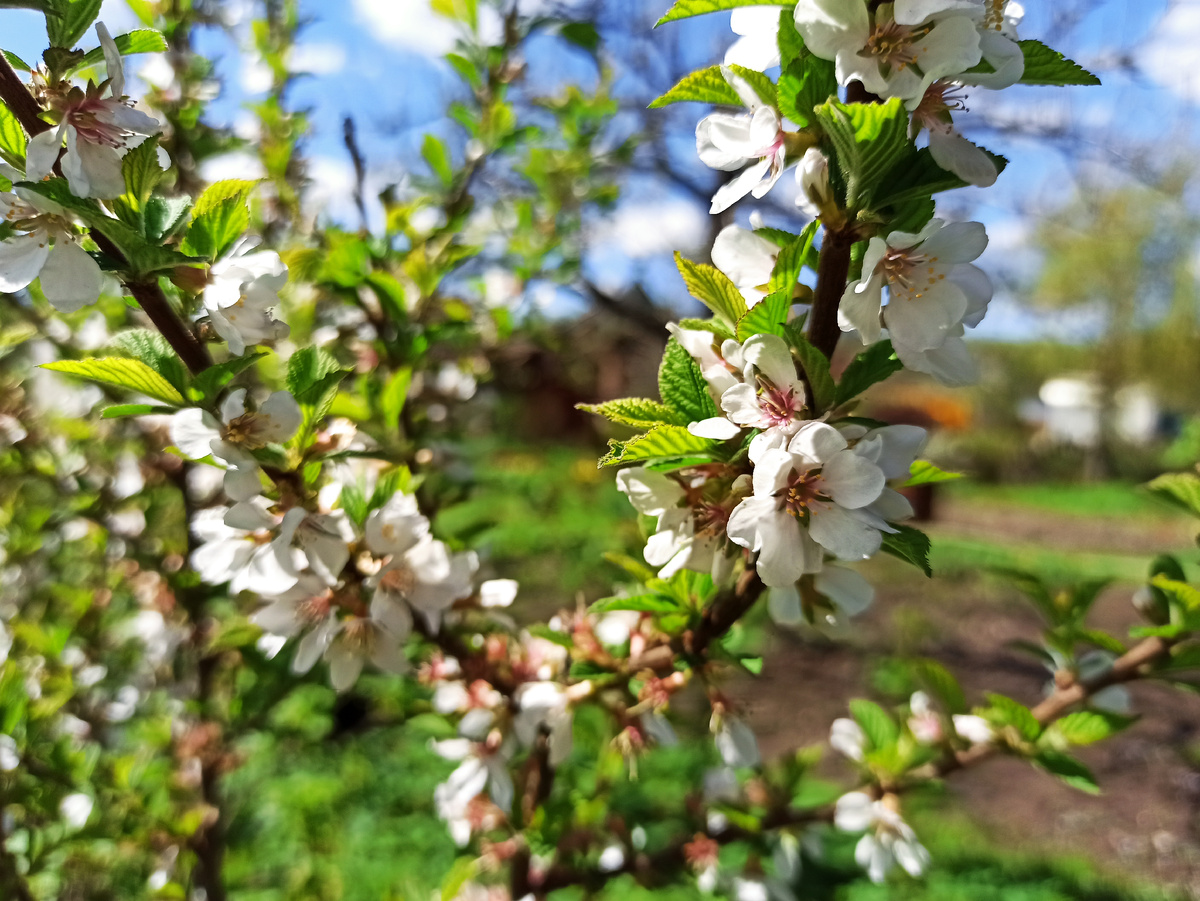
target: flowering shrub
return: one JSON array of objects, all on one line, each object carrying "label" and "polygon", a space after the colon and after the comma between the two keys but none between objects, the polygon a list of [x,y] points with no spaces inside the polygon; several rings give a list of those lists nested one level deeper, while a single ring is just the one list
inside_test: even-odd
[{"label": "flowering shrub", "polygon": [[[516,622],[517,583],[488,572],[475,550],[440,534],[431,518],[454,491],[455,408],[487,374],[486,354],[512,331],[504,296],[532,277],[569,278],[571,249],[558,244],[583,203],[610,204],[598,127],[613,111],[603,96],[574,98],[553,110],[562,131],[545,147],[507,99],[516,49],[540,22],[509,14],[499,46],[481,38],[475,4],[462,4],[463,52],[451,57],[472,95],[454,114],[471,139],[461,168],[434,137],[423,148],[435,182],[386,194],[383,232],[308,228],[298,215],[293,128],[281,103],[296,8],[255,33],[276,80],[259,116],[263,142],[273,147],[264,185],[231,179],[199,187],[194,164],[205,143],[184,112],[203,106],[205,69],[176,42],[177,85],[151,94],[153,117],[125,94],[124,56],[168,48],[153,27],[114,37],[96,22],[97,51],[73,49],[93,27],[98,2],[42,0],[50,46],[37,66],[0,59],[0,289],[22,389],[0,400],[3,583],[0,766],[4,808],[0,882],[8,898],[55,897],[80,832],[135,836],[139,851],[90,860],[126,892],[224,899],[222,777],[238,764],[232,740],[254,730],[309,671],[345,692],[370,667],[416,687],[404,715],[433,732],[436,752],[456,764],[431,800],[463,857],[446,879],[444,897],[497,893],[522,898],[629,874],[652,885],[693,877],[704,890],[747,898],[803,898],[807,868],[840,833],[853,836],[855,862],[873,882],[937,866],[902,814],[905,793],[1001,754],[1019,757],[1086,791],[1096,782],[1070,749],[1104,739],[1132,723],[1122,684],[1146,676],[1167,679],[1195,664],[1200,595],[1175,559],[1160,557],[1135,601],[1148,622],[1130,644],[1086,624],[1099,584],[1056,595],[1032,579],[1022,583],[1047,622],[1043,654],[1054,682],[1035,708],[994,693],[972,709],[953,674],[930,660],[913,665],[925,689],[894,710],[861,699],[831,725],[830,745],[853,765],[855,778],[831,793],[806,752],[768,762],[721,681],[762,665],[728,640],[730,631],[760,602],[779,626],[843,624],[871,604],[875,590],[854,565],[882,551],[929,573],[929,544],[901,490],[953,477],[922,459],[925,431],[857,416],[862,392],[905,368],[960,386],[975,375],[963,334],[985,316],[992,289],[976,262],[988,243],[983,225],[936,219],[934,194],[960,186],[993,184],[1006,163],[954,130],[966,91],[1018,85],[1089,85],[1094,77],[1037,40],[1017,40],[1020,7],[991,0],[806,0],[768,7],[743,0],[677,0],[662,22],[732,7],[738,40],[725,64],[692,73],[657,101],[719,104],[695,129],[699,159],[731,176],[712,197],[713,213],[771,191],[792,168],[799,186],[797,229],[727,227],[717,236],[710,265],[676,257],[685,284],[712,316],[673,323],[659,371],[659,398],[612,399],[588,409],[634,432],[599,461],[649,526],[643,561],[624,560],[631,583],[612,596],[532,626]],[[639,813],[620,796],[627,775],[677,741],[672,701],[692,685],[704,693],[719,761],[677,810]],[[470,279],[463,265],[484,252],[488,217],[473,214],[472,177],[490,158],[535,159],[532,195],[490,208],[504,266]],[[1161,478],[1153,488],[1200,517],[1200,477]],[[839,374],[829,364],[843,332],[863,348]],[[754,866],[732,867],[719,852],[733,842],[752,848]],[[61,377],[94,386],[79,405]],[[195,19],[157,21],[176,40]]]}]

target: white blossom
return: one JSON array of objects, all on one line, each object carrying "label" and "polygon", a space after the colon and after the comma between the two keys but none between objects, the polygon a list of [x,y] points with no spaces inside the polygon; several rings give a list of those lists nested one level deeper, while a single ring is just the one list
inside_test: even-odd
[{"label": "white blossom", "polygon": [[94,805],[94,800],[88,795],[81,793],[73,793],[64,797],[59,805],[59,812],[69,828],[73,830],[78,830],[84,827],[91,815]]},{"label": "white blossom", "polygon": [[65,137],[67,149],[62,159],[62,169],[72,193],[79,197],[114,198],[126,192],[121,159],[130,148],[162,128],[157,120],[133,108],[125,93],[123,65],[119,51],[103,23],[97,23],[96,29],[106,62],[109,97],[103,97],[103,86],[91,86],[86,90],[72,89],[61,106],[61,122],[58,128],[45,131],[29,140],[26,177],[31,181],[40,181],[50,174],[58,158]]},{"label": "white blossom", "polygon": [[919,876],[928,866],[930,859],[928,852],[920,843],[911,827],[906,824],[895,808],[893,795],[883,800],[874,800],[864,792],[851,792],[841,797],[835,807],[834,824],[840,830],[853,832],[866,831],[855,848],[855,861],[865,869],[872,882],[881,883],[896,862],[912,876]]},{"label": "white blossom", "polygon": [[750,110],[749,114],[714,113],[701,120],[696,130],[697,148],[701,161],[711,168],[726,171],[743,170],[718,190],[712,200],[710,214],[721,213],[749,193],[758,198],[765,196],[782,175],[786,160],[786,150],[782,123],[777,112],[772,107],[765,105],[747,82],[727,67],[723,67],[722,71],[726,80]]},{"label": "white blossom", "polygon": [[230,252],[211,266],[209,282],[204,289],[202,297],[210,322],[217,333],[228,343],[231,355],[240,356],[246,352],[247,346],[279,340],[289,335],[289,327],[273,318],[270,311],[281,303],[277,293],[287,284],[288,270],[275,251],[255,251],[252,242],[242,240]]},{"label": "white blossom", "polygon": [[716,237],[711,252],[712,263],[733,281],[746,300],[748,306],[752,307],[765,296],[780,250],[777,245],[757,235],[751,230],[735,225],[731,225],[724,228]]},{"label": "white blossom", "polygon": [[244,501],[255,497],[262,490],[258,463],[251,452],[273,443],[283,443],[292,437],[302,422],[302,413],[293,396],[287,391],[275,392],[255,410],[246,410],[246,389],[240,388],[229,393],[220,408],[221,423],[205,410],[193,407],[181,410],[173,415],[171,425],[172,441],[187,458],[199,460],[211,455],[226,464],[224,491],[233,501]]},{"label": "white blossom", "polygon": [[[974,311],[991,299],[990,283],[980,270],[968,264],[983,252],[988,239],[981,223],[946,223],[936,218],[917,234],[894,232],[885,238],[872,238],[864,257],[862,278],[846,287],[838,314],[842,330],[857,330],[865,345],[879,341],[884,324],[900,358],[939,349],[965,323]],[[888,288],[888,304],[883,307],[883,288]]]},{"label": "white blossom", "polygon": [[935,162],[942,168],[956,175],[967,183],[980,187],[988,187],[995,183],[999,171],[987,153],[955,130],[952,115],[952,110],[965,109],[964,100],[957,85],[947,80],[940,80],[931,84],[917,101],[909,103],[912,114],[909,131],[910,137],[916,138],[922,131],[928,131],[928,148]]},{"label": "white blossom", "polygon": [[737,65],[762,72],[780,64],[780,55],[778,47],[778,35],[781,7],[770,6],[760,7],[751,6],[733,9],[730,19],[730,27],[739,37],[727,51],[723,60],[726,66]]},{"label": "white blossom", "polygon": [[535,682],[522,684],[515,695],[518,711],[513,721],[513,732],[524,746],[531,747],[541,729],[545,728],[548,733],[548,761],[551,767],[558,767],[569,755],[573,746],[573,717],[565,687],[557,682]]},{"label": "white blossom", "polygon": [[[656,531],[647,542],[644,552],[646,563],[659,568],[659,577],[666,579],[683,569],[712,574],[717,580],[725,574],[731,562],[725,554],[721,529],[725,517],[724,508],[697,498],[700,515],[689,501],[689,490],[670,476],[641,467],[633,467],[617,472],[617,485],[639,513],[657,518]],[[698,490],[699,485],[688,486]]]},{"label": "white blossom", "polygon": [[839,85],[859,80],[867,91],[880,96],[908,99],[921,96],[932,81],[973,68],[981,59],[979,32],[969,10],[959,0],[924,0],[915,3],[879,4],[871,15],[865,0],[799,0],[795,8],[795,22],[807,48],[821,58],[833,60]]},{"label": "white blossom", "polygon": [[14,234],[0,242],[0,293],[16,293],[40,277],[42,292],[58,312],[70,313],[97,302],[102,290],[104,276],[97,263],[81,247],[71,217],[59,206],[28,189],[17,188],[11,192],[0,192],[0,219],[14,230]]},{"label": "white blossom", "polygon": [[304,563],[303,554],[293,546],[295,533],[305,515],[304,509],[292,508],[282,518],[271,514],[265,499],[255,498],[228,508],[218,507],[201,510],[192,521],[192,529],[201,542],[191,556],[191,565],[206,583],[217,585],[228,581],[234,594],[244,590],[260,595],[275,596],[295,586]]},{"label": "white blossom", "polygon": [[796,168],[796,177],[800,190],[796,199],[796,205],[805,213],[815,219],[820,217],[823,212],[834,207],[836,199],[831,188],[829,173],[829,158],[816,147],[807,149]]},{"label": "white blossom", "polygon": [[439,817],[446,822],[451,835],[457,845],[464,846],[469,842],[473,829],[469,814],[471,805],[486,789],[493,803],[505,814],[511,812],[515,791],[508,765],[513,749],[509,742],[473,742],[464,738],[431,742],[431,746],[443,758],[462,762],[444,782],[435,787],[434,800]]},{"label": "white blossom", "polygon": [[830,736],[830,745],[841,754],[851,760],[860,762],[864,759],[866,743],[866,736],[857,722],[848,718],[838,718],[832,722]]},{"label": "white blossom", "polygon": [[805,404],[806,392],[786,342],[776,334],[756,334],[742,344],[743,380],[734,384],[722,393],[720,403],[730,422],[742,428],[761,429],[764,434],[776,431],[790,435],[795,431]]},{"label": "white blossom", "polygon": [[865,559],[878,551],[881,541],[878,518],[861,511],[879,497],[885,485],[885,476],[876,464],[853,450],[838,431],[825,423],[809,422],[802,425],[784,448],[771,447],[761,452],[754,461],[753,496],[742,501],[731,513],[726,531],[733,542],[759,554],[757,570],[767,586],[783,588],[794,584],[803,574],[820,572],[826,551],[843,560]]},{"label": "white blossom", "polygon": [[714,740],[726,766],[734,768],[745,767],[758,767],[761,763],[761,756],[754,733],[741,719],[728,715],[714,716]]}]

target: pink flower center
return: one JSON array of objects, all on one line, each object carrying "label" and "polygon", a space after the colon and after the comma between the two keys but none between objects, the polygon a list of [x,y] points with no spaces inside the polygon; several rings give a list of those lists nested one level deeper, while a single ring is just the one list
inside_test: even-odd
[{"label": "pink flower center", "polygon": [[962,87],[951,82],[940,80],[929,86],[912,115],[913,120],[919,128],[948,133],[953,129],[949,115],[951,111],[967,111],[965,94]]},{"label": "pink flower center", "polygon": [[945,274],[939,271],[937,264],[938,258],[915,252],[912,248],[895,249],[889,246],[879,266],[893,292],[911,299],[919,299],[927,289],[945,278]]},{"label": "pink flower center", "polygon": [[764,380],[762,382],[763,390],[759,397],[759,406],[768,428],[785,425],[796,420],[803,404],[798,397],[794,388],[781,389]]},{"label": "pink flower center", "polygon": [[914,46],[916,40],[924,36],[924,32],[899,24],[894,21],[887,21],[876,25],[866,44],[865,54],[876,58],[880,66],[896,71],[901,71],[918,60],[920,53]]},{"label": "pink flower center", "polygon": [[126,139],[132,134],[111,121],[111,112],[114,106],[124,106],[120,101],[109,99],[88,97],[66,109],[65,119],[76,131],[79,140],[96,145],[104,145],[118,149],[124,147]]},{"label": "pink flower center", "polygon": [[831,500],[823,491],[824,487],[821,470],[806,470],[802,473],[794,470],[790,474],[787,486],[782,490],[783,508],[798,518],[804,518]]}]

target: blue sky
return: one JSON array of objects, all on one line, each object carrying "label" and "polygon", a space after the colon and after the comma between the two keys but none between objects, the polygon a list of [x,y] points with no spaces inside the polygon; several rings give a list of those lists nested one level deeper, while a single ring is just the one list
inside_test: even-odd
[{"label": "blue sky", "polygon": [[[1125,178],[1125,163],[1110,137],[1137,134],[1161,139],[1173,149],[1196,143],[1195,104],[1200,98],[1200,67],[1191,61],[1200,42],[1200,0],[1098,0],[1055,46],[1101,75],[1105,83],[1099,88],[1016,88],[1000,93],[976,91],[959,123],[977,140],[1013,161],[995,188],[943,195],[942,207],[948,215],[977,217],[988,225],[993,244],[982,260],[985,269],[1018,281],[1035,269],[1036,257],[1024,244],[1031,213],[1057,205],[1069,196],[1081,169],[1114,184]],[[342,117],[353,115],[372,171],[370,186],[378,189],[410,172],[425,175],[418,148],[431,130],[461,147],[457,127],[441,117],[448,99],[460,91],[457,82],[439,56],[453,45],[454,29],[429,11],[425,0],[306,0],[302,11],[311,19],[294,62],[314,73],[295,84],[292,105],[310,109],[313,128],[304,148],[315,184],[313,202],[325,204],[330,216],[351,220],[349,163],[341,142]],[[675,246],[702,255],[706,212],[686,193],[644,179],[627,185],[622,206],[609,220],[594,223],[592,269],[612,287],[637,279],[662,301],[687,303],[669,257]],[[666,50],[695,68],[716,62],[733,39],[725,13],[665,26],[659,33],[664,56],[629,60],[626,33],[647,27],[668,0],[616,0],[606,5],[602,29],[613,44],[618,94],[632,103],[644,103],[671,85]],[[248,118],[243,105],[261,88],[253,62],[227,34],[204,30],[196,35],[197,50],[215,60],[225,88],[210,112],[213,120],[244,128]],[[587,56],[552,37],[541,37],[526,47],[527,83],[549,93],[568,83],[594,84],[597,69]],[[1091,329],[1087,317],[1033,315],[1001,293],[977,335],[1014,339],[1047,334],[1076,339]],[[3,45],[27,59],[39,57],[46,37],[38,14],[6,9],[0,12]],[[1084,141],[1065,152],[1053,142],[974,126],[982,122],[1078,130]],[[1067,8],[1061,2],[1029,0],[1021,37],[1050,38],[1054,16]],[[664,119],[674,129],[671,150],[683,160],[691,153],[691,130],[705,109],[687,104]],[[120,0],[106,0],[103,15],[115,34],[138,25]],[[213,169],[213,177],[238,172],[237,158]],[[235,20],[252,6],[248,0],[227,3]],[[698,180],[709,174],[694,160],[687,171]],[[747,206],[736,214],[743,224],[751,211]],[[793,191],[790,176],[776,191]]]}]

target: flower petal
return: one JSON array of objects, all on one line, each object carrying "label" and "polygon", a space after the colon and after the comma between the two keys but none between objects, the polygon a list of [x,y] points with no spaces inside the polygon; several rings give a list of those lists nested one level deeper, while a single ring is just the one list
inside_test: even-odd
[{"label": "flower petal", "polygon": [[57,237],[40,273],[40,283],[47,300],[60,312],[69,313],[95,303],[101,294],[104,276],[96,261],[75,242],[63,237]]},{"label": "flower petal", "polygon": [[39,230],[27,234],[15,236],[0,242],[0,293],[14,293],[28,286],[39,274],[46,262],[50,249],[50,239],[45,231]]}]

